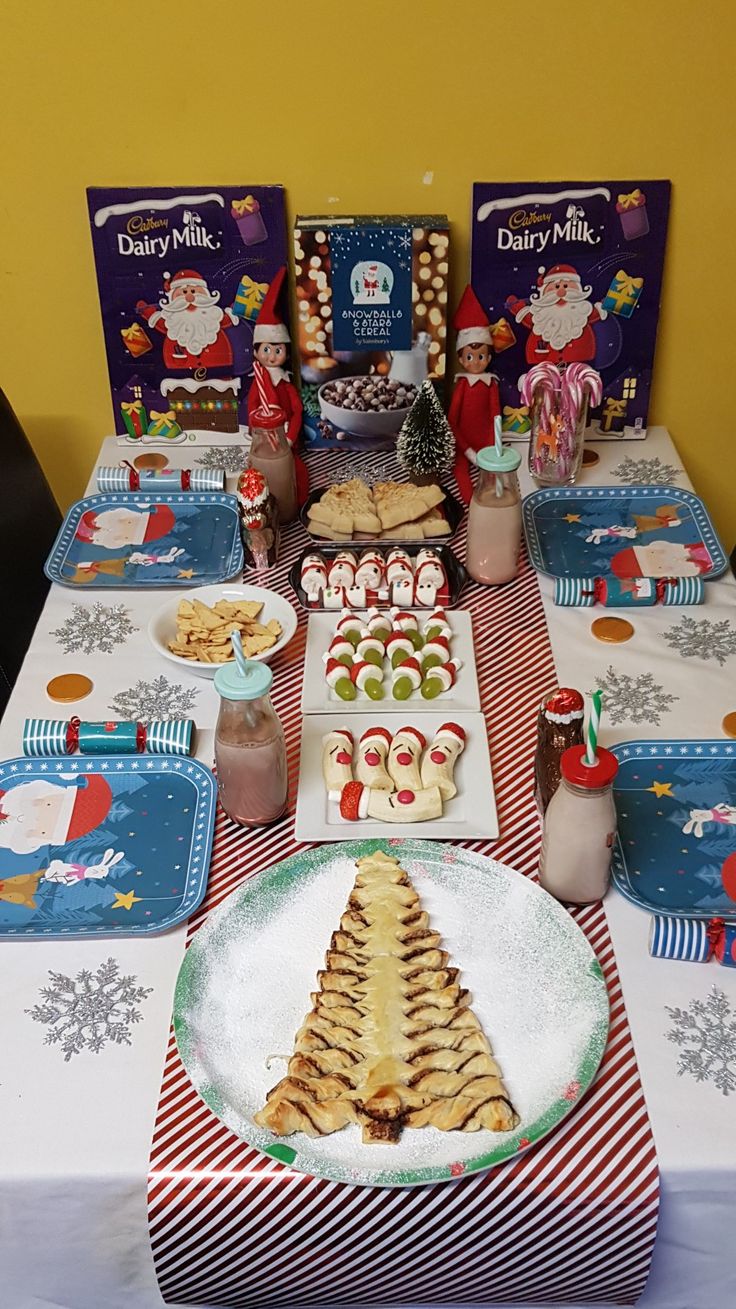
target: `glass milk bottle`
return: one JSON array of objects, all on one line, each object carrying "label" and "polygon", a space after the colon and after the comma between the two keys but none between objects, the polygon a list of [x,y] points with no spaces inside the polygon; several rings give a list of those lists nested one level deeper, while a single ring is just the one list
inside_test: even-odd
[{"label": "glass milk bottle", "polygon": [[215,733],[215,761],[220,802],[230,818],[247,828],[268,823],[282,816],[286,807],[288,784],[286,749],[283,728],[271,704],[269,693],[274,676],[266,664],[246,659],[243,674],[235,662],[222,665],[215,674],[214,687],[222,698]]},{"label": "glass milk bottle", "polygon": [[286,435],[284,410],[277,406],[271,406],[267,409],[260,407],[252,414],[250,423],[251,443],[248,464],[262,473],[278,505],[280,524],[287,524],[296,518],[298,505],[294,456]]},{"label": "glass milk bottle", "polygon": [[498,585],[509,581],[516,576],[522,531],[521,499],[516,471],[521,461],[517,451],[508,447],[489,446],[477,451],[477,466],[480,474],[470,503],[468,517],[466,563],[468,573],[477,582],[487,585]]},{"label": "glass milk bottle", "polygon": [[616,831],[616,813],[611,787],[618,769],[618,762],[610,751],[597,747],[596,762],[588,766],[584,761],[586,746],[573,746],[564,752],[561,759],[561,782],[549,803],[545,816],[540,861],[540,884],[558,900],[578,904],[587,904],[601,899],[608,889],[613,845]]}]

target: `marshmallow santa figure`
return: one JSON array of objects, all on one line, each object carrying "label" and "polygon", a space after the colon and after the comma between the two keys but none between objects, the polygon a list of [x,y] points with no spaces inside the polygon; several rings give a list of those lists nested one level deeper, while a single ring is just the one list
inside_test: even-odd
[{"label": "marshmallow santa figure", "polygon": [[596,345],[593,324],[606,318],[608,313],[599,302],[592,303],[590,299],[592,287],[582,285],[581,279],[573,265],[559,264],[547,270],[540,268],[537,280],[537,289],[527,301],[511,295],[506,301],[506,308],[517,323],[529,329],[525,352],[528,365],[547,362],[557,365],[573,362],[590,362],[595,359]]},{"label": "marshmallow santa figure", "polygon": [[202,368],[231,368],[234,354],[226,331],[241,324],[231,308],[222,309],[219,304],[220,292],[210,290],[204,277],[194,269],[182,269],[172,276],[164,272],[164,295],[157,305],[149,305],[141,300],[136,305],[136,311],[150,326],[165,336],[163,347],[163,362],[168,369],[181,371]]},{"label": "marshmallow santa figure", "polygon": [[[286,437],[294,452],[298,500],[302,505],[309,494],[309,481],[306,466],[295,450],[302,428],[303,407],[298,391],[292,382],[287,368],[290,337],[288,329],[279,313],[278,304],[286,276],[286,267],[282,266],[272,280],[260,309],[254,330],[253,341],[253,356],[267,371],[275,392],[275,402],[285,414]],[[253,426],[254,416],[260,405],[258,388],[252,383],[248,396],[249,425]]]},{"label": "marshmallow santa figure", "polygon": [[108,815],[112,802],[112,792],[106,780],[99,775],[89,774],[59,783],[40,780],[22,783],[0,794],[0,847],[18,855],[32,854],[46,846],[62,846],[88,834],[99,826]]},{"label": "marshmallow santa figure", "polygon": [[130,545],[139,546],[164,537],[173,529],[176,520],[174,513],[168,505],[155,504],[142,511],[123,506],[99,511],[89,510],[83,513],[76,531],[76,539],[95,546],[110,549],[117,549]]},{"label": "marshmallow santa figure", "polygon": [[487,371],[492,355],[492,340],[489,320],[471,286],[466,286],[453,322],[456,333],[456,351],[460,371],[456,376],[453,394],[448,414],[448,421],[455,437],[456,449],[453,471],[463,500],[468,505],[473,489],[468,465],[477,463],[477,450],[493,443],[494,421],[501,411],[497,376]]}]

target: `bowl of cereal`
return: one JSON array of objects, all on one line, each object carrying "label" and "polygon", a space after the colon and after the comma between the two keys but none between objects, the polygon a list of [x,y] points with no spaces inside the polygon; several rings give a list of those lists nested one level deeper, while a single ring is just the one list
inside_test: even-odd
[{"label": "bowl of cereal", "polygon": [[417,387],[375,374],[366,374],[335,379],[324,383],[319,387],[318,394],[321,416],[339,429],[343,429],[352,434],[364,436],[387,437],[397,434],[417,395]]},{"label": "bowl of cereal", "polygon": [[158,653],[182,669],[204,677],[214,677],[217,667],[234,659],[229,633],[236,627],[240,632],[246,658],[267,662],[290,642],[296,630],[298,620],[293,606],[282,596],[265,588],[247,585],[223,584],[202,587],[169,600],[154,613],[148,627],[149,639]]}]

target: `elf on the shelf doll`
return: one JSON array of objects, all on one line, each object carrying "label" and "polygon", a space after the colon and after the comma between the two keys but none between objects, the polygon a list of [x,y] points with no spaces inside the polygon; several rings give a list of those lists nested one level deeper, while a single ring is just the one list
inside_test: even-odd
[{"label": "elf on the shelf doll", "polygon": [[494,438],[494,419],[500,412],[498,382],[495,375],[487,371],[492,355],[492,340],[489,320],[472,288],[469,284],[465,289],[453,321],[456,334],[456,348],[459,367],[448,417],[456,442],[454,473],[463,500],[468,505],[473,489],[468,465],[477,463],[477,450],[492,443]]},{"label": "elf on the shelf doll", "polygon": [[[285,366],[288,362],[289,332],[278,311],[277,305],[286,274],[286,267],[282,266],[275,275],[269,286],[254,327],[254,358],[267,370],[274,388],[277,402],[286,415],[286,435],[294,453],[298,500],[302,505],[309,494],[309,481],[306,467],[295,448],[301,432],[303,409],[301,400]],[[252,384],[248,396],[249,424],[259,405],[258,388]]]}]

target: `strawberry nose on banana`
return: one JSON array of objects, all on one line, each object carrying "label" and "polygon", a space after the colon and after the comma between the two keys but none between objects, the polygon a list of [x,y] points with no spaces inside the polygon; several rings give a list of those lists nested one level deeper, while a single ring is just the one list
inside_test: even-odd
[{"label": "strawberry nose on banana", "polygon": [[413,761],[411,754],[407,751],[402,751],[396,755],[397,764],[398,763],[403,766],[410,766]]}]

